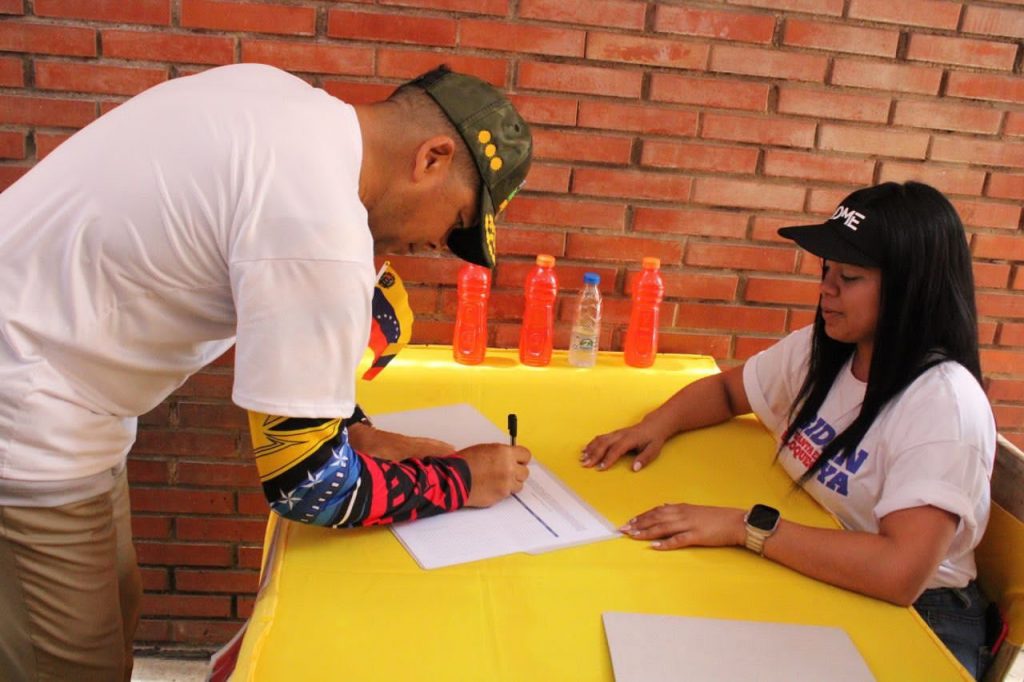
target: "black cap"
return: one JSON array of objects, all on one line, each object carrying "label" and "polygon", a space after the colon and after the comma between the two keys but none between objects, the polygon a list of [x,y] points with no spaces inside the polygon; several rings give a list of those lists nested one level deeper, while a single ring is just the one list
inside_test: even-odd
[{"label": "black cap", "polygon": [[819,224],[779,228],[778,234],[797,243],[800,247],[813,254],[827,260],[869,267],[880,267],[882,262],[883,244],[881,237],[881,221],[878,215],[873,215],[871,205],[858,200],[856,192],[841,203],[829,219]]},{"label": "black cap", "polygon": [[495,266],[495,218],[522,187],[531,163],[532,139],[529,127],[509,101],[493,86],[475,77],[450,71],[447,67],[442,66],[411,81],[409,85],[421,88],[432,97],[460,133],[474,160],[482,180],[479,204],[479,220],[473,227],[451,231],[447,243],[449,249],[457,256],[472,263],[491,268]]}]

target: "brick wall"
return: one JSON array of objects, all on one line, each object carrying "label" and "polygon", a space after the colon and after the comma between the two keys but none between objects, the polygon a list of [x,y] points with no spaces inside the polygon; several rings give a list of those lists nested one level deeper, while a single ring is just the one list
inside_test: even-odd
[{"label": "brick wall", "polygon": [[[508,89],[535,130],[537,160],[526,191],[511,204],[498,240],[502,259],[491,304],[491,346],[515,346],[520,312],[519,287],[535,252],[559,256],[559,273],[567,294],[578,289],[585,269],[599,271],[607,301],[603,347],[621,348],[631,283],[643,255],[660,256],[667,282],[662,350],[710,354],[731,365],[812,319],[818,264],[775,237],[775,227],[820,217],[855,187],[886,180],[921,179],[948,193],[968,226],[978,288],[983,364],[1001,431],[1024,447],[1024,236],[1020,232],[1024,177],[1024,81],[1021,77],[1024,1],[752,0],[649,2],[634,0],[247,0],[0,0],[0,187],[6,187],[69,135],[129,96],[166,79],[233,62],[259,61],[285,68],[354,103],[382,98],[398,83],[444,61]],[[248,454],[243,413],[229,403],[231,354],[200,373],[145,418],[130,464],[137,539],[147,590],[140,640],[210,647],[225,640],[251,609],[266,510]],[[455,260],[449,257],[392,258],[409,283],[418,316],[415,341],[448,343],[453,325]],[[573,302],[568,294],[560,300],[558,342],[565,347]]]}]

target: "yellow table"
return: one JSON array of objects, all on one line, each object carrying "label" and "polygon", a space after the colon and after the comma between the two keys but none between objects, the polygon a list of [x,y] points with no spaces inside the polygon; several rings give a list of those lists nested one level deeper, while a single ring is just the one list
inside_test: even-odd
[{"label": "yellow table", "polygon": [[[911,609],[897,607],[817,582],[735,547],[658,552],[637,541],[621,538],[539,555],[519,554],[429,571],[422,571],[386,528],[332,530],[272,520],[268,532],[276,548],[266,559],[266,578],[246,634],[233,680],[277,681],[314,679],[544,682],[614,680],[600,614],[611,610],[836,626],[847,631],[878,680],[941,680],[971,679]],[[640,473],[631,472],[625,460],[603,474],[579,467],[578,452],[593,435],[633,422],[688,382],[718,370],[710,357],[662,355],[651,370],[624,367],[619,353],[602,353],[596,369],[573,369],[557,351],[550,367],[538,369],[518,365],[515,352],[490,349],[485,363],[471,368],[455,364],[447,347],[409,347],[372,382],[360,382],[360,403],[369,414],[467,402],[502,427],[509,411],[519,415],[519,442],[601,513],[615,524],[664,501],[681,501],[742,507],[761,501],[778,507],[786,518],[824,527],[835,523],[774,464],[774,440],[752,416],[673,439],[657,461]]]}]

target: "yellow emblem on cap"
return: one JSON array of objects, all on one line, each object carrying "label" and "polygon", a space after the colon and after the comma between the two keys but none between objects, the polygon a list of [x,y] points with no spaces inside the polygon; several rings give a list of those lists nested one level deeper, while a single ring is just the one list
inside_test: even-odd
[{"label": "yellow emblem on cap", "polygon": [[485,155],[489,158],[493,157],[496,153],[496,146],[492,144],[486,144],[484,151]]},{"label": "yellow emblem on cap", "polygon": [[490,142],[492,136],[490,131],[486,130],[481,130],[478,134],[478,140],[481,144],[485,144]]},{"label": "yellow emblem on cap", "polygon": [[491,262],[495,261],[495,250],[496,231],[494,217],[492,214],[487,214],[484,221],[486,245],[490,258]]},{"label": "yellow emblem on cap", "polygon": [[501,157],[493,157],[490,162],[490,167],[492,171],[499,171],[503,164]]}]

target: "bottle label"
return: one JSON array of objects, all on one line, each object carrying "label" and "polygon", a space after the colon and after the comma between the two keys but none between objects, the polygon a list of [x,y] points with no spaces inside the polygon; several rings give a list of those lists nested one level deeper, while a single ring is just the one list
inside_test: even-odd
[{"label": "bottle label", "polygon": [[598,340],[596,336],[588,336],[573,334],[571,341],[571,350],[576,350],[588,352],[596,349]]}]

